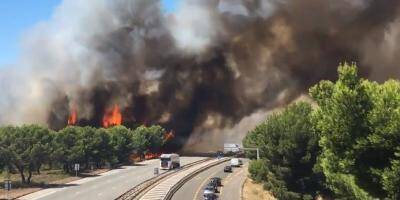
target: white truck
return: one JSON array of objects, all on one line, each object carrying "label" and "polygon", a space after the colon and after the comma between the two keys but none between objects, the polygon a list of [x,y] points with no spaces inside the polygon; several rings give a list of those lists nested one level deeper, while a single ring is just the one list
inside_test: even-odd
[{"label": "white truck", "polygon": [[224,143],[224,153],[236,153],[240,152],[240,146],[239,144],[229,143]]},{"label": "white truck", "polygon": [[230,161],[231,168],[232,167],[240,167],[241,163],[240,165],[240,162],[238,158],[232,158]]},{"label": "white truck", "polygon": [[180,159],[178,154],[162,154],[160,157],[160,169],[165,170],[169,170],[173,169],[181,167],[180,166]]}]

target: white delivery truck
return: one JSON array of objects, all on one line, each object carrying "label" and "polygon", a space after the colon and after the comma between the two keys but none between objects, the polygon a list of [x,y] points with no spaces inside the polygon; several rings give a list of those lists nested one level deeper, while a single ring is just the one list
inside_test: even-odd
[{"label": "white delivery truck", "polygon": [[238,158],[232,158],[230,161],[231,168],[232,167],[240,167],[240,162]]},{"label": "white delivery truck", "polygon": [[236,153],[240,152],[240,148],[239,144],[227,143],[225,143],[224,146],[224,153]]},{"label": "white delivery truck", "polygon": [[180,166],[180,159],[178,154],[162,154],[160,157],[160,169],[164,170],[168,170],[181,167]]}]

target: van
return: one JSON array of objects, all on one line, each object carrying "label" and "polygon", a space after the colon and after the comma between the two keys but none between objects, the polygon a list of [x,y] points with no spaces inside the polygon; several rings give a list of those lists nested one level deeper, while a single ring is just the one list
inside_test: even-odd
[{"label": "van", "polygon": [[233,167],[240,167],[240,163],[238,158],[232,158],[230,161],[230,165]]}]

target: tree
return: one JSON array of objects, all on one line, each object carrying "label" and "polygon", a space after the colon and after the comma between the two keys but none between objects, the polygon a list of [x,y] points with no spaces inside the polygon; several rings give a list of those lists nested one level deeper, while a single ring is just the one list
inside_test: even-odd
[{"label": "tree", "polygon": [[[7,162],[11,162],[14,166],[19,172],[21,176],[22,183],[30,184],[33,170],[39,171],[42,164],[48,157],[50,153],[50,144],[52,139],[50,133],[48,129],[37,125],[25,125],[21,127],[13,127],[11,126],[0,129],[1,134],[0,140],[1,154],[6,155]],[[25,172],[29,172],[26,177]]]},{"label": "tree", "polygon": [[78,140],[76,144],[76,148],[83,153],[83,160],[78,160],[79,163],[83,163],[88,168],[90,162],[94,162],[97,167],[101,167],[103,163],[110,160],[112,153],[111,148],[109,144],[109,136],[107,132],[103,129],[96,129],[92,127],[87,126],[85,127],[81,127],[78,136]]},{"label": "tree", "polygon": [[1,127],[0,130],[0,164],[1,170],[5,169],[9,171],[12,167],[13,159],[13,155],[9,148],[9,142],[8,136],[9,138],[9,133],[14,131],[14,127],[8,126],[4,127]]},{"label": "tree", "polygon": [[310,94],[315,100],[319,106],[312,115],[312,123],[321,136],[319,143],[322,149],[318,164],[327,178],[327,184],[335,194],[336,198],[349,199],[399,198],[399,180],[394,177],[399,175],[398,164],[399,159],[397,155],[400,138],[400,112],[400,89],[398,81],[389,81],[381,85],[358,77],[356,64],[350,65],[346,63],[338,67],[339,78],[335,83],[328,81],[322,81],[310,89]]},{"label": "tree", "polygon": [[132,143],[132,134],[133,134],[131,130],[123,126],[113,126],[115,127],[108,128],[107,131],[110,136],[110,143],[112,150],[114,156],[115,154],[115,156],[117,160],[115,162],[123,163],[127,163],[129,161],[129,157],[132,152],[134,148],[133,144]]},{"label": "tree", "polygon": [[160,126],[152,126],[150,127],[140,126],[133,131],[132,141],[135,149],[140,155],[142,155],[149,152],[155,152],[159,151],[163,144],[164,140],[163,141],[164,137],[165,130]]},{"label": "tree", "polygon": [[82,131],[81,127],[69,126],[59,131],[58,131],[53,141],[54,150],[53,151],[52,157],[59,162],[62,163],[64,171],[68,173],[72,170],[72,164],[77,163],[82,163],[85,159],[84,160],[85,155],[83,151],[82,152],[82,147],[79,147],[78,143]]},{"label": "tree", "polygon": [[258,126],[246,136],[243,143],[245,147],[259,147],[261,160],[257,161],[252,161],[249,167],[249,171],[253,179],[259,181],[263,182],[267,189],[271,191],[277,199],[310,199],[315,196],[317,191],[323,189],[320,182],[322,178],[321,174],[313,172],[313,167],[316,162],[316,158],[318,153],[318,136],[313,133],[310,120],[311,106],[306,103],[302,102],[290,106],[280,113],[268,117],[266,121]]}]

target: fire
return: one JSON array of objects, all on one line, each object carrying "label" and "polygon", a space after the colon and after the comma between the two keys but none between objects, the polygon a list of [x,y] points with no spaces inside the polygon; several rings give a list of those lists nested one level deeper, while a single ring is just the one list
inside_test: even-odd
[{"label": "fire", "polygon": [[171,132],[166,132],[168,133],[164,134],[164,142],[166,142],[174,138],[175,136],[173,131],[169,131]]},{"label": "fire", "polygon": [[103,117],[103,127],[107,128],[113,126],[117,125],[121,125],[122,123],[122,115],[120,111],[120,109],[118,105],[114,105],[112,108],[106,111]]},{"label": "fire", "polygon": [[77,111],[75,107],[72,107],[70,113],[70,114],[68,118],[68,125],[75,125],[77,121]]},{"label": "fire", "polygon": [[145,157],[146,160],[158,158],[161,156],[161,153],[147,153],[146,152]]}]

